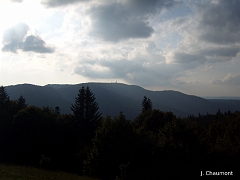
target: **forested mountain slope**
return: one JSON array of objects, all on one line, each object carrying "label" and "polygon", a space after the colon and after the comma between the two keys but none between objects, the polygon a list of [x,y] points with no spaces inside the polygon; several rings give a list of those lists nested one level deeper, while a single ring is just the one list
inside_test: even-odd
[{"label": "forested mountain slope", "polygon": [[194,115],[210,113],[216,113],[218,109],[225,111],[233,111],[240,110],[240,100],[209,100],[195,96],[184,94],[180,92],[168,90],[169,91],[152,91],[144,89],[141,87],[133,85],[129,85],[118,83],[82,83],[84,84],[70,85],[61,85],[55,84],[53,85],[39,86],[28,84],[24,84],[12,86],[7,86],[6,89],[11,99],[17,99],[21,95],[25,98],[28,105],[34,105],[39,107],[46,106],[54,107],[59,106],[61,110],[61,113],[71,113],[70,107],[74,102],[79,90],[82,86],[89,86],[91,90],[94,94],[99,105],[99,109],[103,116],[109,115],[114,117],[118,115],[122,110],[128,119],[134,119],[141,110],[141,102],[144,96],[146,96],[151,99],[154,109],[159,109],[162,111],[172,111],[176,116],[185,117],[189,115]]}]

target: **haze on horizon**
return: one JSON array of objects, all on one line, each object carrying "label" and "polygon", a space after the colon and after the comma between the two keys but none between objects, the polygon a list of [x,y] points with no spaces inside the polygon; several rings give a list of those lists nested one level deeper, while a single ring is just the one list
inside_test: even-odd
[{"label": "haze on horizon", "polygon": [[113,82],[117,81],[122,83],[138,85],[150,90],[166,90],[170,89],[180,91],[187,94],[193,94],[199,96],[240,96],[240,0],[156,0],[29,0],[0,0],[0,85],[10,85],[27,83],[40,85],[53,84],[75,84],[87,82]]}]

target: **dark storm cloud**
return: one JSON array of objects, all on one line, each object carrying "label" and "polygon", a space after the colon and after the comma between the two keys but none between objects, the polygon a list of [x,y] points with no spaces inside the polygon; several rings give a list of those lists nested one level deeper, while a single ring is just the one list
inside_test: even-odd
[{"label": "dark storm cloud", "polygon": [[179,1],[171,0],[168,1],[164,0],[122,0],[123,4],[127,4],[125,5],[132,11],[142,13],[154,13],[158,10],[161,10],[163,8],[170,8],[180,3]]},{"label": "dark storm cloud", "polygon": [[39,37],[31,35],[29,36],[27,36],[25,42],[24,40],[22,50],[25,51],[31,51],[39,53],[52,53],[53,51],[53,49],[49,47],[47,47],[45,42]]},{"label": "dark storm cloud", "polygon": [[62,6],[75,3],[80,2],[91,1],[89,0],[41,0],[41,4],[42,4],[48,7],[55,7]]},{"label": "dark storm cloud", "polygon": [[230,58],[235,57],[240,50],[240,46],[236,45],[230,45],[232,46],[221,47],[223,46],[215,47],[210,47],[200,51],[202,55],[203,54],[207,56],[213,56],[224,57],[228,57]]},{"label": "dark storm cloud", "polygon": [[103,4],[96,6],[92,7],[89,12],[92,22],[92,30],[90,31],[90,35],[101,38],[106,41],[110,41],[115,42],[126,39],[133,38],[147,38],[151,36],[154,30],[149,24],[149,16],[153,16],[158,9],[160,11],[162,8],[166,8],[174,6],[176,2],[172,0],[167,2],[162,0],[123,0],[116,2]]},{"label": "dark storm cloud", "polygon": [[239,9],[240,5],[240,0],[215,0],[213,1],[205,1],[194,4],[195,16],[191,17],[183,18],[179,18],[174,21],[175,25],[176,26],[172,28],[180,29],[180,33],[184,32],[184,39],[178,49],[174,53],[174,58],[175,62],[186,64],[186,62],[196,62],[195,64],[196,66],[206,61],[211,62],[218,62],[229,61],[236,57],[240,50],[240,13]]},{"label": "dark storm cloud", "polygon": [[[164,8],[169,8],[180,3],[175,0],[120,0],[102,1],[96,1],[95,3],[90,4],[90,8],[85,14],[90,16],[92,26],[89,35],[108,41],[116,42],[122,40],[132,38],[147,38],[151,36],[154,30],[149,24],[149,17],[154,16],[156,12],[160,12]],[[42,0],[41,3],[48,7],[56,7],[79,2],[94,2],[93,0]]]},{"label": "dark storm cloud", "polygon": [[99,37],[107,41],[111,41],[115,42],[123,39],[134,38],[145,38],[150,37],[153,32],[153,28],[149,26],[148,22],[145,21],[139,17],[130,15],[132,13],[128,11],[119,3],[114,3],[112,4],[104,5],[92,8],[91,11],[91,17],[93,26],[91,31],[90,33],[91,35]]},{"label": "dark storm cloud", "polygon": [[240,50],[240,47],[237,45],[233,45],[224,47],[220,46],[214,47],[216,46],[211,47],[211,46],[197,51],[197,53],[175,52],[174,57],[175,62],[179,63],[188,64],[189,67],[197,65],[202,64],[207,61],[218,62],[224,61],[228,61],[232,59],[234,56],[235,58],[237,54]]},{"label": "dark storm cloud", "polygon": [[240,42],[240,13],[239,9],[240,5],[240,1],[238,0],[218,0],[220,1],[215,1],[215,3],[205,3],[198,6],[198,12],[199,10],[201,15],[200,17],[200,21],[198,27],[204,31],[201,34],[201,38],[206,41],[213,43],[220,44],[228,44],[233,43]]},{"label": "dark storm cloud", "polygon": [[206,57],[205,59],[204,55],[200,54],[195,54],[180,52],[178,52],[174,54],[174,56],[175,62],[179,62],[189,64],[189,63],[192,64],[197,62],[200,63],[204,63],[206,61]]},{"label": "dark storm cloud", "polygon": [[53,48],[47,46],[45,42],[39,37],[31,35],[27,35],[29,28],[30,27],[26,24],[24,23],[20,23],[4,31],[3,36],[3,46],[2,51],[7,51],[16,53],[18,49],[19,50],[26,51],[31,51],[39,53],[51,53],[53,52]]},{"label": "dark storm cloud", "polygon": [[[179,1],[173,0],[167,0],[169,1],[163,0],[119,0],[114,2],[118,2],[125,5],[132,10],[134,10],[143,13],[149,13],[149,12],[153,13],[156,9],[157,7],[164,8],[169,8],[175,5],[175,4],[179,4]],[[41,0],[41,4],[42,4],[48,7],[56,7],[71,4],[82,2],[89,2],[94,0]],[[113,2],[114,1],[105,1],[106,4]],[[24,1],[22,0],[11,0],[14,1]],[[101,1],[101,3],[104,3],[104,1]]]}]

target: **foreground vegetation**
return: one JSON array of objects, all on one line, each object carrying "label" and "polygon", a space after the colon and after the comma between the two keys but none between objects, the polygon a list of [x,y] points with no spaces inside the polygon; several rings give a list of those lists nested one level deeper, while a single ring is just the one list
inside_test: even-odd
[{"label": "foreground vegetation", "polygon": [[14,179],[21,180],[66,180],[95,180],[92,178],[86,177],[75,175],[77,174],[72,174],[63,172],[55,171],[50,171],[37,168],[29,167],[25,166],[21,166],[5,164],[0,164],[0,179],[3,180],[16,180]]},{"label": "foreground vegetation", "polygon": [[73,111],[72,115],[65,114],[61,114],[59,106],[54,109],[47,107],[40,108],[32,106],[27,106],[24,98],[22,97],[15,101],[10,99],[4,87],[0,87],[0,161],[5,162],[37,167],[40,167],[47,170],[61,170],[99,178],[108,180],[149,179],[171,179],[175,178],[182,179],[196,179],[200,176],[201,171],[225,171],[223,172],[233,171],[234,178],[239,178],[240,166],[240,112],[227,112],[223,113],[219,110],[216,114],[199,115],[198,117],[190,116],[186,118],[179,118],[170,112],[163,112],[153,108],[150,98],[144,97],[142,103],[142,110],[136,118],[132,121],[127,120],[121,111],[117,117],[102,117],[94,97],[89,88],[82,87],[79,92],[71,109]]}]

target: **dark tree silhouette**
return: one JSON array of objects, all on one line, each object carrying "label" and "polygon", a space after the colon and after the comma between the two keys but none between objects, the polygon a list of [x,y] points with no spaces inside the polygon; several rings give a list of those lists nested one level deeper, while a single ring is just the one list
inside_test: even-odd
[{"label": "dark tree silhouette", "polygon": [[1,86],[0,89],[0,161],[8,159],[8,152],[10,151],[11,143],[10,144],[11,138],[11,121],[12,117],[11,113],[9,109],[11,101],[10,101],[8,93],[6,91],[5,87]]},{"label": "dark tree silhouette", "polygon": [[95,131],[99,125],[101,117],[101,113],[98,110],[98,105],[93,94],[88,86],[85,88],[83,85],[82,87],[79,91],[78,95],[75,99],[75,104],[72,105],[71,109],[73,112],[73,117],[79,126],[80,131],[81,135],[82,143],[86,144],[90,144],[95,132]]},{"label": "dark tree silhouette", "polygon": [[144,95],[144,99],[142,101],[142,112],[149,110],[152,110],[152,103],[150,99],[145,96]]},{"label": "dark tree silhouette", "polygon": [[92,145],[92,138],[94,137],[95,133],[96,130],[100,123],[101,119],[101,113],[99,113],[98,108],[99,108],[94,96],[89,87],[85,88],[83,85],[82,87],[79,91],[78,95],[75,99],[75,104],[71,105],[71,109],[73,112],[72,118],[74,119],[76,124],[77,130],[76,134],[77,134],[79,142],[78,145],[78,151],[79,151],[77,155],[79,169],[83,169],[83,162],[85,158],[86,160],[87,154],[87,153]]},{"label": "dark tree silhouette", "polygon": [[94,94],[93,94],[88,86],[85,88],[83,85],[82,87],[79,91],[79,93],[77,97],[75,99],[75,104],[72,105],[71,109],[73,112],[73,116],[75,119],[75,120],[85,123],[89,122],[96,123],[96,121],[98,121],[101,115],[101,114],[98,110],[99,108],[97,103],[95,100]]},{"label": "dark tree silhouette", "polygon": [[77,97],[75,97],[75,104],[72,105],[71,110],[73,111],[73,115],[74,119],[78,121],[82,121],[84,120],[84,116],[85,102],[85,91],[86,91],[84,86],[83,85],[81,89],[80,89]]},{"label": "dark tree silhouette", "polygon": [[119,116],[113,119],[109,116],[104,119],[102,125],[97,129],[96,134],[92,141],[93,141],[93,147],[89,152],[87,160],[84,162],[85,168],[85,173],[105,179],[114,179],[118,175],[124,176],[119,171],[120,166],[126,166],[134,154],[133,151],[134,142],[135,142],[133,129],[131,123],[127,120],[122,112],[120,112]]},{"label": "dark tree silhouette", "polygon": [[4,86],[1,86],[0,89],[0,108],[3,109],[4,109],[8,106],[9,102],[10,102],[8,92],[7,94],[6,90]]},{"label": "dark tree silhouette", "polygon": [[24,99],[22,95],[21,95],[16,102],[18,110],[20,110],[25,108],[29,105],[27,103],[26,105],[25,97]]},{"label": "dark tree silhouette", "polygon": [[55,108],[55,113],[60,114],[60,108],[61,107],[57,106]]},{"label": "dark tree silhouette", "polygon": [[101,115],[98,110],[99,107],[98,106],[97,102],[95,100],[94,94],[91,92],[89,87],[87,85],[85,93],[85,116],[86,120],[87,120],[95,124],[95,125],[99,125],[94,123],[97,123]]}]

